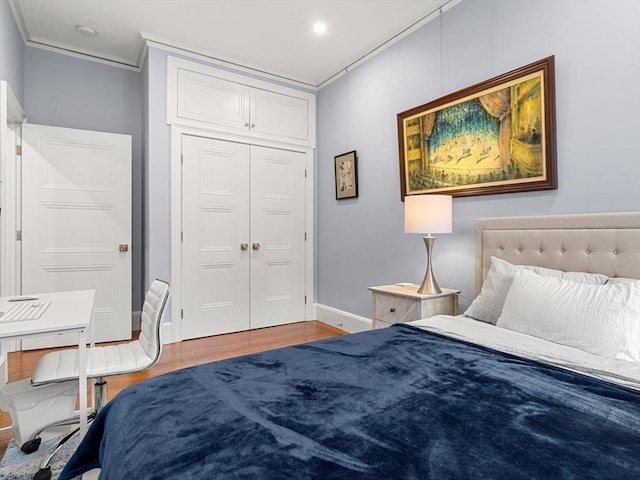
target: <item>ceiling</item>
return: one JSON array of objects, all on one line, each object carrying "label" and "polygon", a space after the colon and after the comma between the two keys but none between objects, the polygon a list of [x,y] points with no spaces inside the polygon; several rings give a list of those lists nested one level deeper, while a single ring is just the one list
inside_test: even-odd
[{"label": "ceiling", "polygon": [[[171,47],[249,68],[315,87],[329,81],[349,67],[432,19],[461,0],[8,0],[26,45],[55,49],[115,63],[126,68],[139,68],[144,60],[148,40],[163,47]],[[314,22],[325,22],[326,34],[318,35],[313,30]],[[76,30],[78,26],[89,27],[97,32],[97,36],[87,36]]]}]

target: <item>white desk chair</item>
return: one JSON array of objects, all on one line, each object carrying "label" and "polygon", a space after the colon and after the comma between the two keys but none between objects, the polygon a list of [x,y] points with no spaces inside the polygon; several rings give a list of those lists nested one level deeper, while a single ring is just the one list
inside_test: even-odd
[{"label": "white desk chair", "polygon": [[[162,342],[160,336],[162,314],[170,292],[170,284],[160,280],[154,280],[146,294],[141,315],[141,326],[139,338],[131,342],[117,345],[92,347],[87,349],[87,378],[95,379],[93,406],[94,410],[89,417],[91,421],[106,401],[106,381],[104,377],[140,371],[150,368],[158,361],[162,350]],[[78,348],[57,351],[46,354],[38,361],[30,382],[35,386],[63,382],[78,382]],[[79,423],[79,416],[71,419],[44,426],[34,433],[29,440],[22,445],[21,450],[26,453],[31,453],[37,450],[40,444],[40,434],[48,428]],[[78,432],[78,428],[61,439],[51,450],[34,479],[51,479],[50,462],[59,449]]]}]

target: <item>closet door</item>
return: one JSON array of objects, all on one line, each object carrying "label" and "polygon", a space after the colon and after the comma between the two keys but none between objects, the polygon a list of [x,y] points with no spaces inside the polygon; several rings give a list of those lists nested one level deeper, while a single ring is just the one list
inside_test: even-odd
[{"label": "closet door", "polygon": [[252,146],[251,154],[251,329],[305,320],[305,155],[299,152]]},{"label": "closet door", "polygon": [[250,329],[249,316],[249,273],[251,251],[249,245],[249,171],[250,149],[249,145],[184,135],[182,139],[183,163],[182,184],[183,200],[183,313],[181,338],[186,339]]},{"label": "closet door", "polygon": [[305,320],[305,154],[296,152],[184,135],[182,147],[183,155],[182,217],[183,227],[182,260],[183,284],[181,339],[187,339],[300,321]]}]

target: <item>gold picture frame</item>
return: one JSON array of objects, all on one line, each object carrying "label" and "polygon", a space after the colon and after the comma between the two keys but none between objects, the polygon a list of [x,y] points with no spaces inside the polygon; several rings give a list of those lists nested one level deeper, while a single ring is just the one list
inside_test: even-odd
[{"label": "gold picture frame", "polygon": [[555,88],[554,55],[528,65],[398,114],[397,118],[400,168],[401,196],[433,193],[463,196],[557,189],[555,119]]}]

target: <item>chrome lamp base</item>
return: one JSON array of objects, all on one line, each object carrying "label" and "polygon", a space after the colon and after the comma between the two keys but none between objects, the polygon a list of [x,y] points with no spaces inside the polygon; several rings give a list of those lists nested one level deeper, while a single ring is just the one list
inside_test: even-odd
[{"label": "chrome lamp base", "polygon": [[427,266],[425,275],[421,285],[418,290],[417,293],[430,295],[443,293],[433,274],[431,263],[431,255],[433,244],[435,240],[435,237],[429,235],[423,237],[427,252]]}]

